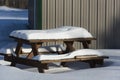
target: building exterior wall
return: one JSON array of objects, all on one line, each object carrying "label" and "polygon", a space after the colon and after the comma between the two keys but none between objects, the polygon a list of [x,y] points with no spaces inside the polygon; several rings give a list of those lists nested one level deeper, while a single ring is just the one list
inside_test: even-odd
[{"label": "building exterior wall", "polygon": [[42,29],[42,0],[29,0],[29,8],[28,6],[29,12],[29,27],[32,29]]},{"label": "building exterior wall", "polygon": [[[96,41],[92,41],[92,43],[90,46],[90,48],[109,48],[109,49],[113,48],[115,49],[120,48],[120,12],[120,0],[42,0],[42,29],[48,29],[66,25],[69,26],[77,26],[86,28],[87,30],[91,32],[93,36],[97,38],[97,40]],[[75,45],[76,47],[80,47],[82,48],[81,44],[76,43]]]}]

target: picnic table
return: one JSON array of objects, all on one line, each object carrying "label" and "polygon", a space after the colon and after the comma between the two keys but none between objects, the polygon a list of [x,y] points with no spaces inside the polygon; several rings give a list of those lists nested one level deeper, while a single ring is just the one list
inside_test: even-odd
[{"label": "picnic table", "polygon": [[[79,61],[81,60],[79,56],[73,59],[69,59],[55,60],[51,60],[47,61],[49,60],[44,61],[34,60],[32,59],[33,57],[38,55],[42,55],[43,54],[39,53],[38,48],[39,48],[43,45],[42,44],[46,42],[63,41],[66,46],[66,50],[62,53],[68,53],[73,51],[76,49],[73,46],[74,42],[81,42],[83,44],[83,48],[89,48],[89,45],[93,39],[94,40],[96,39],[86,30],[82,28],[74,27],[63,27],[61,28],[54,29],[48,30],[21,30],[13,31],[10,35],[11,38],[15,39],[16,42],[17,40],[17,46],[15,51],[15,55],[17,56],[12,56],[12,64],[10,65],[15,66],[16,62],[17,63],[33,66],[38,67],[39,72],[44,72],[43,69],[48,69],[48,68],[47,64],[51,62],[62,62],[61,65],[65,66],[65,63],[71,61]],[[19,57],[22,53],[22,46],[23,44],[27,44],[31,46],[32,50],[27,56],[28,57],[24,58]],[[103,62],[103,57],[99,57],[97,56],[98,58],[94,57],[96,56],[90,56],[92,57],[91,60],[99,60],[98,64]],[[91,63],[89,58],[85,58],[85,56],[83,61],[87,61],[90,62],[91,67],[93,67],[96,65],[92,63]],[[86,31],[87,36],[75,36],[78,35],[84,34],[82,33],[85,32]],[[73,35],[72,37],[69,33],[72,33]],[[58,35],[60,36],[56,38],[56,35]],[[77,29],[77,34],[76,32]],[[49,36],[48,34],[49,32]]]}]

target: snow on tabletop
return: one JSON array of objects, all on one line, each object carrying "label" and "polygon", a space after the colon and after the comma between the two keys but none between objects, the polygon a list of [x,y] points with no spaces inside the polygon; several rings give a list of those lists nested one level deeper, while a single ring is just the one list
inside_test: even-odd
[{"label": "snow on tabletop", "polygon": [[27,40],[32,39],[62,39],[77,38],[92,38],[93,36],[85,29],[81,27],[66,26],[63,26],[58,28],[46,30],[16,30],[11,33],[10,36],[12,36],[24,39],[29,39]]},{"label": "snow on tabletop", "polygon": [[38,55],[32,58],[35,60],[55,60],[66,59],[70,59],[75,57],[76,56],[81,56],[88,55],[92,55],[103,56],[102,52],[98,51],[99,50],[87,49],[79,49],[81,50],[77,50],[69,53],[59,55],[57,54],[46,54]]}]

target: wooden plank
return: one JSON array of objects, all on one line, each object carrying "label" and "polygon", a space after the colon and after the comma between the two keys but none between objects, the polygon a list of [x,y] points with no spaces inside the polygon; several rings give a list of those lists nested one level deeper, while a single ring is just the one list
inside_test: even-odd
[{"label": "wooden plank", "polygon": [[77,56],[74,58],[65,59],[53,60],[41,60],[41,63],[45,63],[58,62],[65,62],[78,61],[87,61],[96,60],[107,59],[109,57],[107,56]]},{"label": "wooden plank", "polygon": [[31,40],[27,40],[19,38],[13,37],[11,35],[11,38],[13,38],[17,41],[22,41],[22,42],[27,44],[34,43],[48,42],[51,41],[79,41],[77,42],[83,41],[87,41],[96,40],[96,38],[77,38],[63,39],[44,39],[40,40],[42,39],[38,40],[40,39],[35,40],[37,39]]},{"label": "wooden plank", "polygon": [[59,62],[68,62],[73,61],[77,61],[77,59],[72,58],[70,59],[65,59],[53,60],[42,60],[41,63],[46,63]]},{"label": "wooden plank", "polygon": [[107,56],[103,56],[91,55],[87,55],[83,56],[76,56],[75,58],[88,59],[93,59],[106,58],[110,58]]}]

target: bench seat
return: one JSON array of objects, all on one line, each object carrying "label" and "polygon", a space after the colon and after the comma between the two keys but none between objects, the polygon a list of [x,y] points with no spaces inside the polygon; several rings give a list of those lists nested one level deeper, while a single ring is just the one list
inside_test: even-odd
[{"label": "bench seat", "polygon": [[38,55],[33,57],[34,60],[40,60],[38,61],[47,60],[54,60],[67,59],[75,58],[75,56],[90,56],[88,55],[92,56],[96,55],[97,56],[102,56],[104,55],[100,52],[96,50],[90,49],[81,49],[79,50],[78,50],[64,54],[59,54],[61,55],[55,54],[44,54]]},{"label": "bench seat", "polygon": [[[108,58],[110,57],[106,56],[101,52],[97,50],[89,49],[79,49],[81,50],[77,50],[69,53],[63,54],[44,54],[35,56],[31,59],[27,59],[22,57],[17,58],[19,57],[14,57],[13,60],[18,63],[32,66],[37,67],[38,67],[39,72],[44,72],[44,69],[48,69],[48,65],[47,64],[49,63],[60,62],[64,63],[73,61],[79,61],[89,63],[90,67],[92,68],[96,66],[97,64],[102,65],[103,65],[104,61],[104,59]],[[65,66],[67,65],[63,65],[61,66]]]}]

